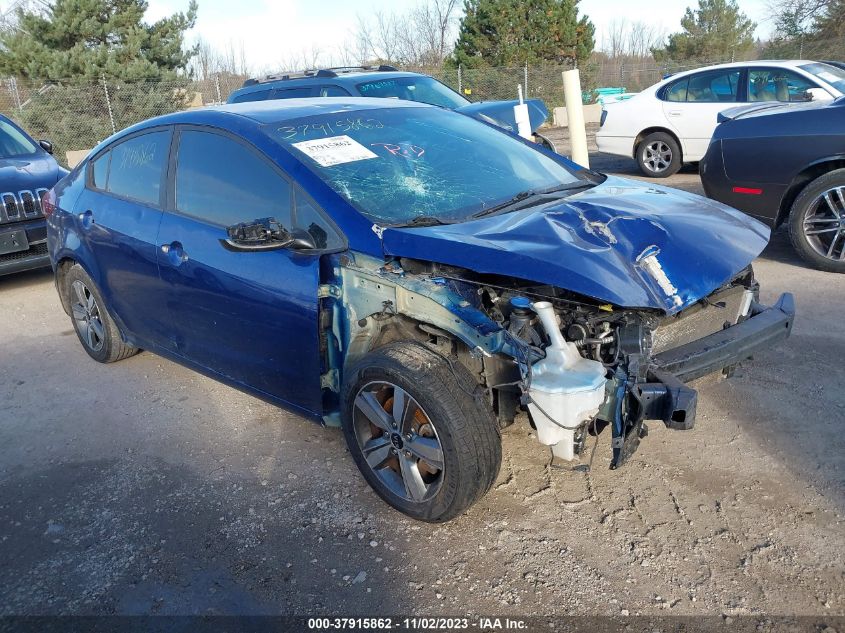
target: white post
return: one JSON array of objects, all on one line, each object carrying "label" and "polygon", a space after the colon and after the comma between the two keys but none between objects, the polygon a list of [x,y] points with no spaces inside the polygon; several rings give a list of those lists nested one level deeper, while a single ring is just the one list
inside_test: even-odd
[{"label": "white post", "polygon": [[581,90],[580,76],[578,68],[562,72],[564,94],[567,113],[567,122],[570,135],[571,153],[571,159],[583,167],[589,168],[589,160]]},{"label": "white post", "polygon": [[522,86],[518,84],[518,90],[519,104],[514,106],[514,114],[517,127],[517,133],[522,137],[528,140],[532,140],[533,135],[532,133],[528,105],[524,103]]}]

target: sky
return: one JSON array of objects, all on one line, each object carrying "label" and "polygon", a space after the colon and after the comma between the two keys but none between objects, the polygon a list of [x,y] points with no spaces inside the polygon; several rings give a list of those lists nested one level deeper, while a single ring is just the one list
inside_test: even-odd
[{"label": "sky", "polygon": [[[334,52],[350,39],[359,15],[380,11],[404,12],[421,0],[199,0],[199,12],[196,26],[189,35],[190,41],[200,36],[218,49],[224,49],[234,44],[238,49],[242,44],[249,65],[257,72],[278,70],[293,58],[299,57],[303,52],[320,51],[320,63],[331,63]],[[601,47],[601,36],[613,20],[650,21],[659,29],[669,33],[679,30],[680,20],[688,4],[697,4],[697,0],[664,0],[647,4],[641,0],[581,0],[579,6],[581,13],[588,15],[596,26],[597,47]],[[758,24],[757,36],[764,37],[770,34],[772,26],[767,9],[768,0],[738,0],[741,9]],[[187,8],[189,0],[149,0],[147,19],[151,21]],[[1,4],[5,10],[11,0],[3,0]]]}]

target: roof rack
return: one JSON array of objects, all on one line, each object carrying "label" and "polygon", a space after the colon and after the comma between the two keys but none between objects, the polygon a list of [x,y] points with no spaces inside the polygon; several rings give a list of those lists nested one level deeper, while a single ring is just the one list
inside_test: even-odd
[{"label": "roof rack", "polygon": [[391,65],[382,64],[377,66],[342,66],[287,72],[283,74],[275,74],[267,75],[261,78],[251,78],[246,80],[242,87],[246,87],[274,81],[278,81],[307,78],[330,78],[337,77],[342,74],[361,71],[390,72],[394,72],[399,69]]}]

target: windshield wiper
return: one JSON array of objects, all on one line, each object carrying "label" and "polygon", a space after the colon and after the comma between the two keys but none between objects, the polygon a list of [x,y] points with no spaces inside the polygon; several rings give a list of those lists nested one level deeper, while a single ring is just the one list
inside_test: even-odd
[{"label": "windshield wiper", "polygon": [[437,217],[425,215],[417,216],[407,222],[401,224],[393,225],[399,227],[420,227],[427,226],[446,225],[451,223]]},{"label": "windshield wiper", "polygon": [[477,218],[512,211],[531,206],[535,200],[552,199],[556,199],[562,196],[553,195],[563,192],[570,192],[574,190],[592,187],[597,183],[582,181],[575,182],[540,190],[529,190],[518,193],[510,199],[504,202],[482,210],[475,213],[470,217]]}]

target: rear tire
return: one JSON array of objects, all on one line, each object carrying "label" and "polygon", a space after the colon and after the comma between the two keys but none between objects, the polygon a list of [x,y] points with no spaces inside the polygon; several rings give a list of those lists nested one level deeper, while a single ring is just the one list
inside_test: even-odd
[{"label": "rear tire", "polygon": [[497,477],[501,462],[501,441],[493,413],[468,370],[456,360],[448,359],[419,344],[399,341],[367,354],[347,373],[343,393],[343,428],[346,441],[354,461],[368,483],[382,499],[411,518],[431,522],[445,522],[461,514],[488,491]]},{"label": "rear tire", "polygon": [[670,134],[662,132],[654,132],[645,137],[637,146],[635,155],[641,171],[644,175],[655,178],[666,178],[678,172],[683,165],[681,150],[676,140]]},{"label": "rear tire", "polygon": [[90,277],[79,264],[74,264],[65,275],[62,281],[65,294],[66,305],[70,307],[72,322],[77,335],[85,351],[95,360],[102,363],[109,363],[124,359],[138,353],[138,349],[124,342],[118,328],[106,307],[102,296]]},{"label": "rear tire", "polygon": [[810,182],[801,192],[793,203],[788,221],[790,239],[795,249],[802,258],[817,269],[830,272],[845,273],[845,169],[838,169],[825,174]]}]

